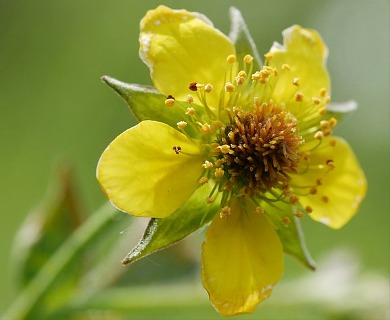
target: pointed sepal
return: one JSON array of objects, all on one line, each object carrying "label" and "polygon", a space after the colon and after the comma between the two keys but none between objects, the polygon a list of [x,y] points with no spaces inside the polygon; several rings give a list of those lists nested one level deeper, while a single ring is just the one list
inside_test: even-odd
[{"label": "pointed sepal", "polygon": [[261,59],[257,50],[255,43],[252,38],[245,22],[242,16],[240,11],[235,7],[231,7],[229,13],[230,14],[231,26],[229,37],[235,46],[238,61],[243,61],[243,58],[248,54],[252,55],[254,59],[253,62],[253,70],[259,70],[262,64]]},{"label": "pointed sepal", "polygon": [[212,203],[208,203],[207,199],[212,189],[207,184],[198,189],[184,205],[168,217],[160,219],[155,218],[151,219],[140,242],[136,245],[122,261],[123,264],[128,264],[136,261],[152,253],[165,248],[177,242],[197,230],[208,224],[220,208],[218,199],[215,199]]},{"label": "pointed sepal", "polygon": [[327,117],[331,118],[332,117],[336,118],[337,120],[341,120],[347,115],[352,112],[356,110],[358,106],[356,101],[352,100],[351,100],[341,103],[331,103],[326,107],[327,113]]},{"label": "pointed sepal", "polygon": [[315,270],[316,265],[307,248],[299,220],[303,215],[304,210],[299,210],[289,204],[281,202],[278,202],[277,206],[272,203],[264,203],[263,207],[270,221],[273,225],[277,232],[283,246],[284,252],[293,256],[310,269]]},{"label": "pointed sepal", "polygon": [[188,124],[186,128],[186,133],[192,137],[196,137],[199,135],[199,131],[191,121],[190,115],[186,115],[187,109],[192,106],[195,110],[199,120],[206,114],[203,108],[196,105],[181,101],[175,101],[173,106],[169,107],[164,102],[168,99],[154,87],[150,86],[135,84],[130,84],[120,81],[108,76],[103,76],[102,81],[109,85],[113,89],[123,98],[135,116],[139,121],[148,120],[152,120],[165,123],[174,128],[177,129],[177,123],[181,121],[186,121]]}]

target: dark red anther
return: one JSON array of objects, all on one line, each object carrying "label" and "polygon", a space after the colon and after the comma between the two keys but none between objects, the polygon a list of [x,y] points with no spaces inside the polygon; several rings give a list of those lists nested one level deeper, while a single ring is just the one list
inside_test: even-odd
[{"label": "dark red anther", "polygon": [[198,87],[197,89],[197,83],[195,82],[191,82],[189,85],[189,89],[192,91],[197,91]]}]

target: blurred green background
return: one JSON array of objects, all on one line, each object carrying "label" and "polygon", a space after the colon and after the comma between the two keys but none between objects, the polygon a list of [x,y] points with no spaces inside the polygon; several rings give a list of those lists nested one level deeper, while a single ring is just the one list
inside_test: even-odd
[{"label": "blurred green background", "polygon": [[[340,248],[354,253],[358,260],[360,273],[371,272],[385,276],[387,287],[389,272],[389,184],[389,11],[389,0],[358,1],[354,0],[242,1],[129,1],[121,0],[101,1],[0,0],[0,202],[2,206],[0,228],[0,313],[12,300],[15,294],[12,276],[13,266],[9,263],[12,241],[25,216],[42,199],[55,166],[64,160],[73,163],[76,169],[78,185],[86,211],[91,212],[99,207],[105,199],[95,179],[95,167],[101,152],[114,137],[135,123],[125,104],[98,79],[105,74],[130,83],[150,84],[148,70],[138,58],[138,25],[145,12],[161,4],[205,13],[225,34],[229,32],[228,7],[235,6],[241,10],[261,54],[266,53],[274,40],[281,42],[281,31],[293,24],[317,29],[326,41],[330,52],[328,64],[332,80],[332,101],[356,100],[360,108],[346,119],[336,131],[351,143],[366,173],[369,185],[368,194],[358,215],[342,230],[334,231],[305,218],[304,225],[308,245],[315,259],[320,259],[324,254]],[[288,257],[284,282],[310,272]],[[144,269],[150,265],[154,272],[175,266],[159,255],[150,264],[144,263]],[[205,302],[208,296],[202,292]]]}]

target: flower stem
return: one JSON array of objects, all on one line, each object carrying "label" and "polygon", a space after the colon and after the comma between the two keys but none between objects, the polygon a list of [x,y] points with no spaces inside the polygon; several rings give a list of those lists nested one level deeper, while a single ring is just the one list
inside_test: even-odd
[{"label": "flower stem", "polygon": [[3,320],[21,320],[29,318],[34,308],[50,289],[51,286],[57,277],[65,270],[67,266],[75,260],[82,251],[100,235],[102,231],[110,225],[113,221],[113,215],[117,210],[108,202],[90,216],[74,233],[70,235],[68,239],[53,255],[47,262],[40,271],[30,282],[17,297],[11,306],[1,318]]}]

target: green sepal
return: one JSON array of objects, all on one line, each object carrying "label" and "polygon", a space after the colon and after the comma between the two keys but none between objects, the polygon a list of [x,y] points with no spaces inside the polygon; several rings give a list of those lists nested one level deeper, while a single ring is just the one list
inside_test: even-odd
[{"label": "green sepal", "polygon": [[327,113],[327,118],[335,117],[338,120],[342,120],[345,116],[354,111],[357,109],[357,105],[356,101],[352,100],[351,100],[341,103],[331,103],[326,107]]},{"label": "green sepal", "polygon": [[316,268],[316,264],[312,258],[307,248],[305,241],[303,231],[298,217],[292,216],[289,224],[283,228],[280,228],[277,232],[282,243],[285,252],[295,257],[307,267],[313,270],[317,269]]},{"label": "green sepal", "polygon": [[[65,167],[60,169],[56,173],[54,181],[50,185],[48,193],[39,207],[34,210],[27,218],[20,228],[14,242],[13,251],[13,263],[16,267],[13,269],[21,287],[25,287],[36,275],[73,231],[79,227],[83,220],[83,216],[79,199],[76,194],[72,173],[70,169]],[[80,268],[75,268],[72,272],[72,278],[78,277]],[[64,283],[71,284],[71,280]]]},{"label": "green sepal", "polygon": [[235,7],[231,7],[229,12],[231,23],[231,27],[229,37],[235,46],[238,61],[242,62],[245,55],[249,54],[253,56],[253,70],[259,70],[262,64],[261,59],[257,50],[255,43],[252,38],[250,34],[246,24],[242,16],[240,11]]},{"label": "green sepal", "polygon": [[[193,122],[191,116],[185,114],[190,104],[182,101],[175,101],[174,106],[170,107],[166,106],[165,103],[166,97],[155,88],[150,86],[135,84],[130,84],[120,81],[108,76],[103,76],[102,81],[106,83],[120,95],[125,101],[135,116],[139,121],[148,120],[152,120],[165,123],[176,129],[178,121],[186,121],[188,124],[184,131],[191,137],[196,138],[199,136],[199,130],[196,128],[197,124]],[[191,105],[196,111],[197,119],[202,119],[205,115],[204,107],[203,108],[191,103]]]},{"label": "green sepal", "polygon": [[277,232],[283,246],[284,252],[295,257],[307,267],[315,271],[316,265],[307,248],[299,219],[295,216],[296,208],[289,204],[278,201],[276,202],[269,202],[261,203],[270,221],[274,226]]},{"label": "green sepal", "polygon": [[152,253],[165,248],[175,243],[209,223],[220,207],[218,198],[210,204],[206,201],[212,189],[206,184],[198,189],[184,205],[169,216],[161,219],[152,218],[149,223],[140,242],[134,247],[122,261],[123,264],[128,264],[136,261]]}]

